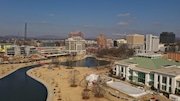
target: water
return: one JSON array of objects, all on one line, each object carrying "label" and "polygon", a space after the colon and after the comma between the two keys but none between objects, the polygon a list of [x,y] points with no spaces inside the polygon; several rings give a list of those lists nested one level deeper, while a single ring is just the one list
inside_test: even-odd
[{"label": "water", "polygon": [[37,81],[26,75],[26,71],[32,68],[37,67],[35,66],[31,66],[27,67],[19,69],[13,73],[4,78],[0,79],[0,101],[46,101],[47,95],[47,90],[44,85],[43,85]]},{"label": "water", "polygon": [[99,66],[106,65],[107,65],[111,62],[102,60],[96,60],[98,59],[91,57],[87,57],[89,58],[86,58],[82,60],[75,61],[71,62],[64,62],[61,64],[67,66],[80,67],[95,67],[99,65]]}]

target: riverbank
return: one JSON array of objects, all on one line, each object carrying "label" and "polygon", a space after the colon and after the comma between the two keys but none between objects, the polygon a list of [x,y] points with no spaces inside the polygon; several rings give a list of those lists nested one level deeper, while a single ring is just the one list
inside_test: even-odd
[{"label": "riverbank", "polygon": [[[47,64],[37,68],[34,68],[28,71],[27,74],[28,75],[34,79],[42,83],[47,89],[48,93],[47,97],[47,101],[58,101],[58,99],[64,101],[79,101],[83,100],[82,97],[82,93],[84,88],[83,86],[82,88],[83,84],[79,83],[77,87],[70,87],[69,78],[69,73],[74,70],[80,71],[78,72],[80,73],[78,76],[79,80],[78,82],[81,82],[84,78],[85,75],[92,74],[92,73],[99,74],[107,72],[109,70],[106,68],[98,70],[97,69],[97,68],[78,67],[76,67],[73,69],[67,69],[67,67],[66,66],[62,66],[49,68],[50,66],[54,66],[49,64],[52,61],[51,60],[47,60],[43,61],[37,62],[23,64],[19,64],[19,66],[12,65],[16,67],[16,69],[14,69],[14,71],[20,68],[27,67],[25,66],[33,65],[41,63],[47,63]],[[89,94],[90,99],[86,99],[89,101],[108,101],[108,97],[112,97],[108,95],[110,94],[105,94],[105,97],[101,98],[94,97],[94,93],[90,91]],[[85,56],[78,56],[74,57],[74,60],[80,60],[85,58],[89,56],[83,55]],[[68,57],[61,57],[59,58],[60,62],[65,62],[70,58]],[[9,66],[13,64],[9,64],[5,66]]]},{"label": "riverbank", "polygon": [[33,76],[31,70],[30,70],[26,72],[27,75],[32,78],[39,82],[45,86],[47,90],[47,96],[46,101],[53,101],[53,90],[51,86],[41,78],[39,78],[34,75]]},{"label": "riverbank", "polygon": [[[93,73],[101,75],[102,74],[109,71],[108,68],[104,68],[97,70],[97,68],[77,67],[72,68],[74,69],[67,69],[67,67],[65,66],[60,65],[60,66],[51,65],[52,60],[45,60],[41,61],[29,63],[19,64],[5,64],[0,67],[0,69],[4,70],[2,77],[4,77],[9,74],[18,69],[21,68],[28,66],[39,64],[44,64],[43,66],[36,68],[30,69],[32,70],[27,71],[27,75],[40,82],[46,87],[48,92],[47,99],[46,101],[61,101],[59,100],[66,101],[82,101],[82,93],[84,89],[83,85],[81,81],[83,81],[85,75],[88,75]],[[124,99],[120,99],[118,98],[113,96],[107,92],[105,93],[103,98],[100,98],[94,97],[94,93],[90,91],[89,94],[90,99],[85,99],[88,101],[127,101],[123,97],[127,98],[130,97],[125,94],[118,92],[118,94]],[[70,87],[69,76],[70,73],[75,70],[79,72],[78,79],[77,83],[78,81],[77,87]],[[74,60],[80,60],[85,58],[89,56],[83,55],[85,56],[82,56],[74,57]],[[65,62],[70,58],[68,57],[61,57],[59,58],[60,62]],[[116,90],[112,89],[112,92],[117,92]]]},{"label": "riverbank", "polygon": [[[78,87],[72,88],[69,83],[68,75],[71,71],[76,70],[80,72],[80,75],[78,75],[79,81],[82,81],[84,75],[95,73],[99,74],[97,73],[105,72],[105,70],[98,70],[98,72],[96,68],[78,67],[73,68],[75,69],[67,69],[67,66],[62,66],[62,65],[57,67],[53,67],[49,68],[50,66],[50,64],[46,64],[38,68],[34,68],[28,71],[27,74],[31,77],[35,79],[45,85],[48,91],[48,94],[47,101],[58,101],[58,99],[62,99],[62,101],[81,101],[82,99],[82,98],[81,94],[84,88],[80,86],[79,82],[78,85]],[[95,100],[102,101],[107,101],[107,99],[103,98],[95,98],[93,95],[93,93],[90,93],[91,98],[87,101],[97,101]],[[89,56],[85,55],[81,55],[83,56],[78,56],[74,57],[74,60],[79,60],[84,59]],[[70,58],[68,57],[60,57],[59,60],[61,62],[65,62]]]},{"label": "riverbank", "polygon": [[38,63],[22,63],[20,64],[0,64],[0,79],[4,78],[5,77],[19,69],[25,67],[35,65]]},{"label": "riverbank", "polygon": [[[49,98],[54,100],[46,100],[49,101],[58,101],[58,99],[62,99],[62,101],[82,101],[82,93],[84,88],[83,88],[81,83],[79,82],[83,80],[84,76],[90,74],[94,73],[99,74],[103,73],[107,70],[98,70],[94,68],[78,67],[73,68],[75,69],[67,69],[67,67],[65,66],[61,66],[57,68],[57,67],[52,69],[48,69],[49,66],[47,65],[45,65],[38,68],[34,68],[28,71],[28,75],[35,77],[33,78],[39,81],[38,79],[41,79],[41,83],[42,83],[51,91],[49,92],[48,90],[48,95],[53,95],[53,98]],[[69,73],[74,70],[75,70],[79,71],[78,80],[79,78],[78,86],[76,87],[70,87],[69,78]],[[109,101],[105,98],[98,98],[94,97],[94,93],[91,92],[89,93],[90,99],[86,100],[89,101]]]}]

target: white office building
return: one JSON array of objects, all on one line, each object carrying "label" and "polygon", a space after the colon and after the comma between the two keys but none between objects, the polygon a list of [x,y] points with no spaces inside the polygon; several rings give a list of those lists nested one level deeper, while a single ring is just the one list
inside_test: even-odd
[{"label": "white office building", "polygon": [[140,54],[135,57],[132,58],[119,61],[117,61],[114,63],[114,67],[112,71],[112,75],[116,76],[140,85],[145,85],[150,87],[152,86],[157,89],[164,92],[175,94],[179,93],[180,95],[180,63],[178,62],[169,61],[169,60],[162,58],[160,54]]},{"label": "white office building", "polygon": [[37,53],[36,47],[32,46],[26,46],[22,45],[24,46],[12,45],[7,45],[9,46],[5,48],[5,54],[9,56],[21,56],[22,57],[29,56],[29,55]]},{"label": "white office building", "polygon": [[82,37],[78,36],[74,36],[72,37],[71,37],[65,40],[65,44],[66,50],[67,53],[75,55],[79,55],[86,54],[85,42],[86,42]]},{"label": "white office building", "polygon": [[151,34],[147,34],[146,37],[146,51],[149,52],[155,52],[159,50],[159,40],[158,36],[154,36]]}]

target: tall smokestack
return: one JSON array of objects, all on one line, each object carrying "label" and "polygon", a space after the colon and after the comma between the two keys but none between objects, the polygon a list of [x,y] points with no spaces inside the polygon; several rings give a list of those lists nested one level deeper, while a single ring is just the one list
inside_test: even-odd
[{"label": "tall smokestack", "polygon": [[26,44],[27,32],[27,23],[25,23],[25,27],[24,36],[24,46]]}]

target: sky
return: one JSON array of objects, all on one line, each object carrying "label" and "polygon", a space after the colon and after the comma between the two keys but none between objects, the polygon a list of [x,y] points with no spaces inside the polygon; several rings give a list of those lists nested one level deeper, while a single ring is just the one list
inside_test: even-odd
[{"label": "sky", "polygon": [[123,35],[116,35],[112,33],[121,34],[132,34],[136,33],[141,34],[151,34],[159,36],[161,32],[174,32],[178,38],[180,35],[180,0],[0,0],[0,36],[13,35],[24,36],[24,30],[25,22],[27,22],[27,37],[35,37],[51,35],[53,36],[64,37],[66,38],[70,32],[79,31],[85,34],[85,38],[96,38],[100,34],[104,34],[108,38],[114,38],[123,37]]}]

